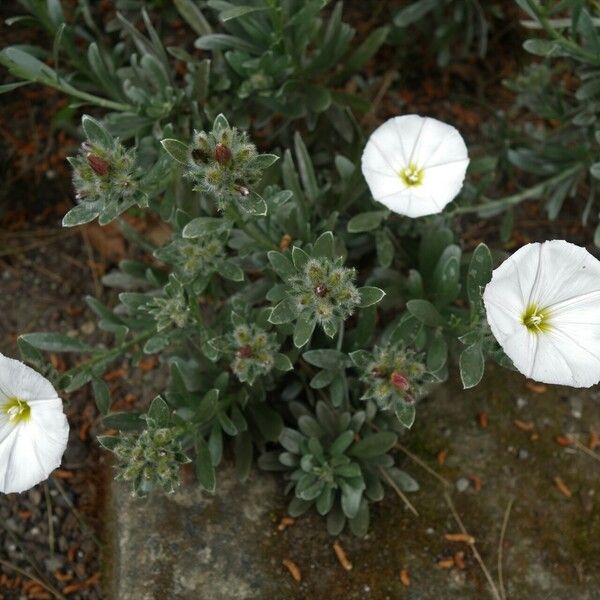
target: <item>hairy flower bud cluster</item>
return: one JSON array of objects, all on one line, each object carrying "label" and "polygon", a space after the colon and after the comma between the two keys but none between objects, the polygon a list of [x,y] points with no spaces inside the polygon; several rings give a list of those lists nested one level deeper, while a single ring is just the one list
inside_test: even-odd
[{"label": "hairy flower bud cluster", "polygon": [[329,327],[347,319],[353,312],[360,302],[360,295],[354,283],[356,273],[354,269],[343,267],[341,259],[332,260],[327,258],[319,257],[308,260],[301,272],[296,275],[292,275],[288,280],[288,284],[291,288],[291,294],[299,312],[309,312],[327,332]]},{"label": "hairy flower bud cluster", "polygon": [[265,332],[262,328],[254,324],[237,326],[229,335],[225,336],[225,341],[227,352],[232,359],[230,365],[232,370],[241,382],[253,383],[257,377],[267,375],[274,367],[275,354],[279,348],[274,334]]},{"label": "hairy flower bud cluster", "polygon": [[176,233],[169,244],[157,250],[154,255],[160,260],[174,266],[180,279],[184,282],[189,282],[201,274],[207,274],[217,271],[225,256],[225,243],[221,236],[213,235],[207,235],[199,238],[187,239]]},{"label": "hairy flower bud cluster", "polygon": [[140,188],[140,173],[137,165],[135,149],[127,150],[116,139],[112,140],[107,134],[103,142],[90,140],[82,144],[79,155],[68,159],[73,169],[73,183],[79,203],[70,215],[73,222],[66,220],[69,225],[90,221],[97,216],[101,224],[107,223],[134,205],[143,207],[148,205],[148,197]]},{"label": "hairy flower bud cluster", "polygon": [[147,419],[147,428],[139,434],[123,434],[113,451],[119,461],[117,479],[133,482],[133,494],[142,496],[157,487],[168,493],[172,493],[180,483],[179,471],[181,465],[191,461],[184,452],[178,439],[179,429],[158,427],[152,419]]},{"label": "hairy flower bud cluster", "polygon": [[140,308],[144,311],[148,313],[155,319],[157,326],[157,330],[161,331],[171,326],[179,328],[182,328],[188,324],[191,314],[185,290],[180,281],[172,275],[169,282],[164,288],[164,295],[155,297]]},{"label": "hairy flower bud cluster", "polygon": [[230,201],[243,203],[243,199],[250,195],[250,187],[258,181],[262,175],[262,169],[258,168],[255,160],[258,156],[256,148],[248,139],[247,134],[231,127],[216,124],[211,132],[195,132],[191,146],[191,159],[188,164],[187,176],[194,182],[196,190],[201,191],[215,198],[220,209],[224,209]]},{"label": "hairy flower bud cluster", "polygon": [[373,400],[381,410],[392,410],[398,414],[407,405],[412,405],[424,395],[424,377],[426,370],[422,356],[409,349],[402,346],[388,345],[374,348],[371,361],[366,364],[361,375],[361,379],[366,385],[366,390],[362,397],[363,400]]}]

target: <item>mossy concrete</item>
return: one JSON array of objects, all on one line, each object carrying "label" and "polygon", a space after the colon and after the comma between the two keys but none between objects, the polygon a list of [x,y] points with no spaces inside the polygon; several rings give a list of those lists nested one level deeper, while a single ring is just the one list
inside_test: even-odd
[{"label": "mossy concrete", "polygon": [[[467,600],[491,597],[483,572],[465,543],[446,541],[445,534],[459,532],[444,495],[445,487],[403,453],[398,454],[404,468],[420,481],[421,490],[409,497],[420,514],[416,518],[391,491],[373,509],[370,533],[362,540],[345,533],[338,538],[354,568],[348,572],[341,567],[332,548],[333,542],[318,515],[306,515],[282,532],[277,527],[286,506],[280,478],[257,472],[244,485],[236,481],[232,467],[224,467],[220,472],[216,495],[203,494],[191,482],[171,497],[156,495],[144,500],[133,499],[125,486],[114,484],[111,503],[113,539],[107,557],[110,567],[113,600],[224,600],[369,599]],[[446,384],[419,407],[416,424],[401,442],[452,484],[446,489],[496,582],[499,542],[503,517],[510,498],[514,499],[503,546],[504,586],[509,600],[590,600],[600,598],[600,463],[582,451],[556,442],[557,435],[578,434],[586,444],[590,430],[600,431],[600,392],[559,388],[531,389],[519,375],[490,368],[483,385],[466,393],[458,385]],[[465,569],[438,567],[439,561],[450,558],[458,551],[464,551]],[[303,577],[297,584],[281,563],[285,558],[295,562]],[[568,498],[555,486],[554,479],[559,476],[573,495]],[[408,587],[401,582],[400,571],[406,569],[411,580]],[[483,429],[476,415],[486,413],[490,423]],[[448,452],[443,465],[437,464],[436,457],[442,449]],[[480,478],[482,489],[476,490],[472,477]]]}]

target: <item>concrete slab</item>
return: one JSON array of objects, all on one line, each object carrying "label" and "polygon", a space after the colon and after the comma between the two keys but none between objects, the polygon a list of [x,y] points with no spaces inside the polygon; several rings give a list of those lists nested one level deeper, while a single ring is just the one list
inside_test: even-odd
[{"label": "concrete slab", "polygon": [[[112,542],[107,554],[113,600],[224,600],[369,599],[467,600],[491,597],[484,575],[466,544],[447,541],[444,534],[459,531],[444,497],[444,486],[400,452],[403,467],[421,482],[421,490],[410,497],[420,514],[414,517],[390,490],[373,511],[370,534],[362,540],[343,533],[339,540],[354,568],[348,572],[341,567],[332,548],[333,541],[317,514],[304,517],[281,533],[276,525],[285,513],[282,479],[256,471],[245,485],[237,482],[230,466],[220,470],[216,496],[204,495],[192,484],[170,497],[155,495],[142,501],[131,497],[127,487],[114,483],[111,502]],[[579,449],[558,444],[555,437],[569,433],[578,433],[585,442],[591,430],[600,431],[599,389],[584,392],[552,387],[542,394],[527,387],[522,377],[490,368],[485,385],[467,392],[450,383],[421,405],[415,426],[402,443],[452,483],[447,490],[493,577],[497,581],[498,540],[509,497],[515,498],[504,541],[504,584],[510,600],[590,600],[600,598],[600,462]],[[437,563],[464,551],[464,567],[441,568]],[[300,570],[303,580],[297,584],[282,565],[283,559],[292,560]],[[558,476],[573,494],[567,498],[554,484]],[[442,449],[448,451],[444,465],[438,465],[435,458]],[[487,413],[489,425],[481,428],[477,413]],[[408,587],[401,581],[401,569],[406,569],[411,580]],[[476,490],[477,477],[482,489]]]}]

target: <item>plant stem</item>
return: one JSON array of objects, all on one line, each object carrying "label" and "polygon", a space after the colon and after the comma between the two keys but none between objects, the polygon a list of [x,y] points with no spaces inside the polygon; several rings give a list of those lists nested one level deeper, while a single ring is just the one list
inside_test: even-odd
[{"label": "plant stem", "polygon": [[129,348],[136,345],[152,336],[155,332],[154,327],[143,332],[129,341],[122,344],[118,347],[98,354],[88,361],[77,366],[64,374],[67,374],[73,376],[91,367],[96,364],[105,360],[113,360],[116,358]]},{"label": "plant stem", "polygon": [[551,23],[542,12],[536,2],[528,0],[527,3],[543,28],[553,39],[569,48],[584,61],[588,61],[594,64],[598,64],[600,61],[597,54],[589,52],[576,43],[560,33],[551,25]]},{"label": "plant stem", "polygon": [[114,110],[120,112],[136,111],[134,107],[130,105],[112,101],[77,89],[69,84],[63,83],[60,78],[56,80],[48,77],[42,80],[38,79],[33,79],[30,81],[38,82],[53,88],[57,89],[62,92],[69,95],[86,101],[100,107]]},{"label": "plant stem", "polygon": [[581,169],[581,165],[577,165],[567,169],[556,175],[536,185],[510,196],[496,200],[490,200],[485,197],[486,203],[469,206],[460,206],[448,213],[449,216],[472,213],[479,213],[480,211],[499,210],[514,206],[525,200],[534,198],[542,194],[546,187],[562,181],[574,175]]},{"label": "plant stem", "polygon": [[337,342],[337,346],[336,347],[338,351],[341,351],[343,343],[345,330],[345,322],[341,319],[340,323]]}]

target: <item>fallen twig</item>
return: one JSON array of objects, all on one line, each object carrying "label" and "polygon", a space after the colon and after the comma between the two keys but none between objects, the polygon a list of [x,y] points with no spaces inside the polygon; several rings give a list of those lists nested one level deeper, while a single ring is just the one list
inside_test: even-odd
[{"label": "fallen twig", "polygon": [[415,516],[419,516],[418,512],[406,496],[400,489],[394,481],[384,469],[380,467],[380,471],[386,480],[388,484],[392,487],[397,494],[403,501],[405,505]]},{"label": "fallen twig", "polygon": [[569,436],[569,439],[574,446],[578,449],[597,461],[600,462],[600,454],[589,448],[583,444],[573,436]]},{"label": "fallen twig", "polygon": [[51,584],[47,583],[33,575],[10,562],[0,559],[0,565],[13,570],[23,576],[33,581],[40,586],[45,589],[52,594],[59,600],[66,600],[64,596],[55,588]]},{"label": "fallen twig", "polygon": [[502,600],[506,600],[506,594],[503,579],[503,548],[505,535],[514,498],[512,496],[508,502],[505,512],[501,529],[498,550],[498,581]]},{"label": "fallen twig", "polygon": [[[468,544],[472,551],[475,558],[482,570],[487,580],[490,587],[490,591],[495,600],[503,600],[498,591],[498,589],[474,542],[469,544]],[[459,515],[458,514],[450,497],[447,493],[444,493],[444,497],[461,532],[467,536],[470,536],[467,531]]]},{"label": "fallen twig", "polygon": [[451,483],[446,479],[440,475],[433,469],[417,456],[400,443],[398,441],[394,447],[400,450],[406,454],[410,458],[446,487],[452,487]]}]

